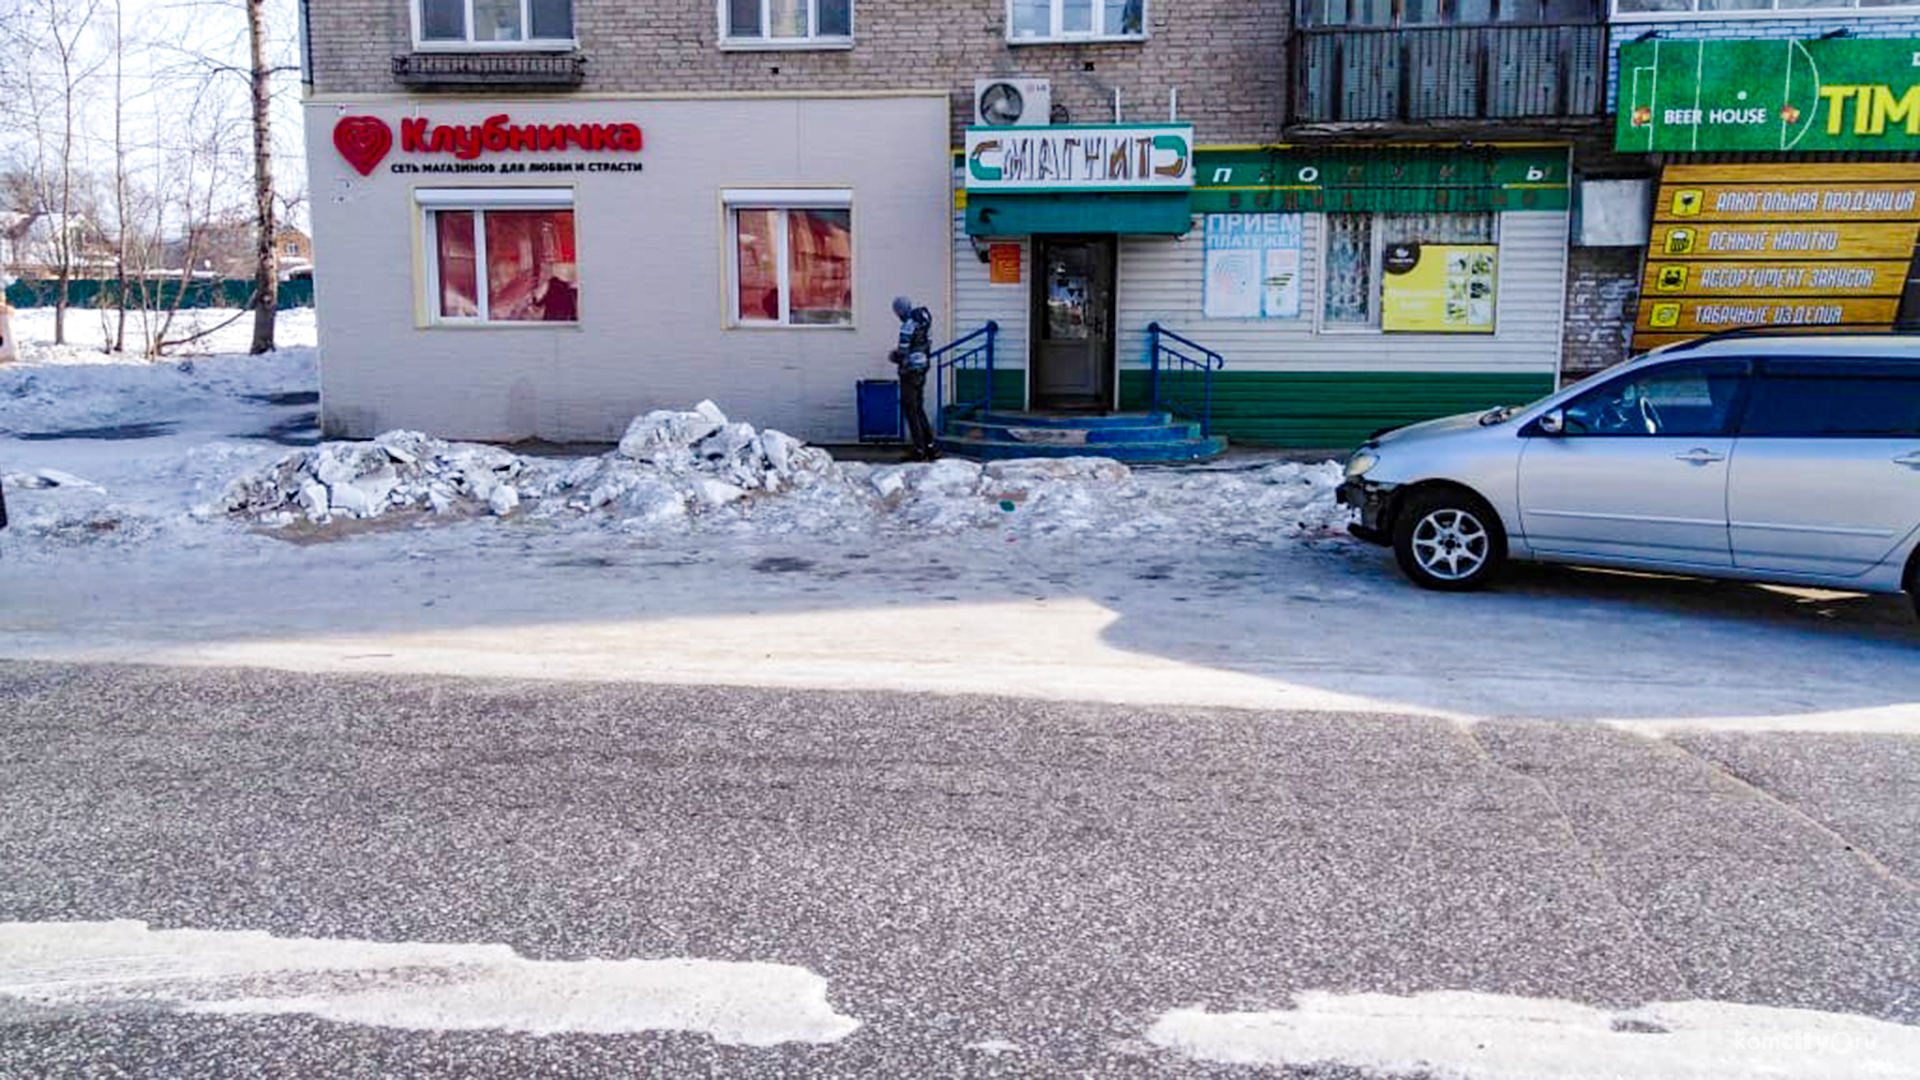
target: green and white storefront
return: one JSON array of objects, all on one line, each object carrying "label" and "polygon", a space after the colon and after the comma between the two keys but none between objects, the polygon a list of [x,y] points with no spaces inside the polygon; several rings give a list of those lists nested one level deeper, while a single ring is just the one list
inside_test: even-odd
[{"label": "green and white storefront", "polygon": [[952,299],[955,332],[998,324],[994,406],[1043,410],[1136,409],[1146,405],[1150,325],[1158,324],[1225,356],[1213,386],[1213,431],[1246,444],[1325,448],[1353,445],[1379,428],[1544,395],[1558,382],[1569,236],[1569,151],[1565,145],[1386,146],[1325,145],[1197,146],[1184,124],[972,130],[956,165]]}]

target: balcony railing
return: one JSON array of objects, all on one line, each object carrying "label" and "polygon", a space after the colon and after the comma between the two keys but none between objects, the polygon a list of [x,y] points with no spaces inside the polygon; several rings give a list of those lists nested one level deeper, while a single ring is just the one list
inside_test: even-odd
[{"label": "balcony railing", "polygon": [[1606,64],[1606,27],[1583,24],[1311,29],[1295,33],[1291,43],[1291,69],[1294,73],[1292,120],[1293,124],[1366,122],[1391,123],[1595,116],[1603,111]]},{"label": "balcony railing", "polygon": [[502,53],[413,53],[393,56],[393,73],[397,82],[416,88],[463,88],[486,87],[534,89],[573,89],[584,81],[585,57],[572,53]]}]

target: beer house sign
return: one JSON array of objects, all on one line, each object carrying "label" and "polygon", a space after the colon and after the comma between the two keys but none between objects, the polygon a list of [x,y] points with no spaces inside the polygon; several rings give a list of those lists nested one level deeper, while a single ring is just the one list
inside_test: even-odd
[{"label": "beer house sign", "polygon": [[[437,124],[422,116],[399,120],[399,149],[402,154],[430,156],[426,161],[394,161],[386,166],[392,173],[429,173],[446,172],[490,174],[641,171],[643,163],[630,157],[639,154],[644,144],[642,130],[636,123],[515,123],[509,114],[501,113],[474,124]],[[371,176],[394,150],[394,131],[386,120],[375,116],[341,116],[333,130],[333,143],[344,160],[362,176]],[[482,160],[504,155],[573,153],[579,151],[606,156],[597,160]]]}]

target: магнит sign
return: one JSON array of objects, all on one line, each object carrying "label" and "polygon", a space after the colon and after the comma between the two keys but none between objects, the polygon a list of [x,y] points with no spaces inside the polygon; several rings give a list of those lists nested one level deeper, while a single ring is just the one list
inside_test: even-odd
[{"label": "\u043c\u0430\u0433\u043d\u0438\u0442 sign", "polygon": [[1710,40],[1655,40],[1623,44],[1619,51],[1619,100],[1615,148],[1625,151],[1790,150],[1900,150],[1920,148],[1920,39]]},{"label": "\u043c\u0430\u0433\u043d\u0438\u0442 sign", "polygon": [[968,190],[1051,192],[1064,191],[1185,190],[1194,186],[1192,128],[1187,125],[1068,126],[1023,128],[999,127],[969,128],[966,134],[966,186]]}]

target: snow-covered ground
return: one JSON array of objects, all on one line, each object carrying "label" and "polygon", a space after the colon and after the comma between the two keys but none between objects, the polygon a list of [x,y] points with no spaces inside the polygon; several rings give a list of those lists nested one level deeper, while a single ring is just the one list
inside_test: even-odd
[{"label": "snow-covered ground", "polygon": [[374,670],[1010,693],[1066,698],[1499,716],[1585,717],[1630,722],[1920,729],[1920,631],[1900,600],[1572,570],[1522,568],[1497,592],[1451,597],[1411,589],[1381,551],[1346,538],[1332,492],[1338,468],[1242,452],[1202,468],[1128,470],[1111,462],[885,465],[833,460],[784,436],[690,409],[644,419],[617,450],[586,458],[532,457],[400,433],[369,443],[315,445],[315,349],[307,313],[288,313],[280,352],[260,359],[229,352],[149,365],[70,348],[49,354],[45,312],[19,319],[25,361],[0,368],[0,465],[14,526],[0,533],[0,654]]}]

